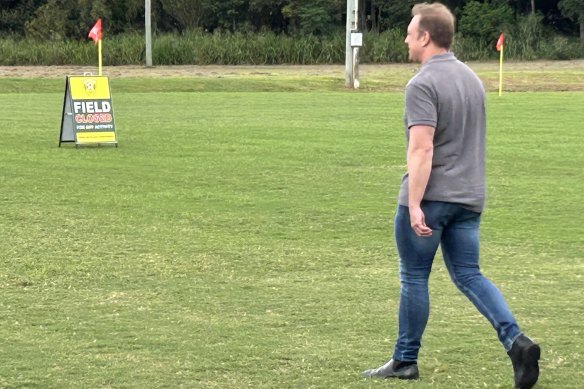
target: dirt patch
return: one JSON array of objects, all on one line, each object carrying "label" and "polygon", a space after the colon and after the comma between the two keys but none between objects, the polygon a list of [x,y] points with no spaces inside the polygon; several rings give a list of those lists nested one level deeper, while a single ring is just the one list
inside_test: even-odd
[{"label": "dirt patch", "polygon": [[[148,68],[143,66],[105,66],[102,73],[112,77],[210,77],[243,76],[321,76],[344,77],[344,65],[287,65],[265,66],[203,66],[187,65],[185,66],[157,66]],[[93,66],[0,66],[0,77],[19,78],[59,78],[69,75],[82,75],[86,73],[97,74],[97,68]],[[511,62],[505,63],[505,71],[536,71],[540,72],[577,71],[584,72],[584,60],[574,60],[570,61],[553,61]],[[359,67],[361,76],[374,75],[395,71],[402,72],[414,72],[418,66],[414,64],[383,64],[377,65],[363,64]],[[493,71],[498,71],[498,62],[469,62],[469,66],[478,72]]]},{"label": "dirt patch", "polygon": [[[107,66],[103,68],[103,74],[112,77],[135,77],[139,78],[148,77],[211,77],[263,75],[268,76],[276,76],[281,75],[292,76],[296,75],[301,76],[342,76],[344,72],[344,65],[306,65],[290,66],[286,65],[276,66],[204,66],[186,65],[184,66],[157,66],[148,68],[143,66]],[[82,75],[86,73],[97,74],[97,68],[93,66],[0,66],[0,77],[19,78],[59,78],[69,75]],[[409,65],[363,65],[361,70],[365,72],[369,69],[380,69],[401,68]]]},{"label": "dirt patch", "polygon": [[[202,66],[189,65],[185,66],[157,66],[148,68],[143,66],[105,66],[102,74],[115,78],[245,78],[284,79],[296,77],[309,79],[313,78],[336,78],[342,85],[344,78],[344,65],[288,65],[266,66]],[[584,60],[563,61],[505,62],[504,67],[504,91],[584,91]],[[420,65],[415,64],[361,64],[360,69],[360,79],[365,89],[383,91],[401,91],[409,78],[414,75]],[[93,66],[0,66],[0,78],[32,78],[63,79],[68,75],[97,74],[97,67]],[[498,90],[499,74],[499,64],[496,60],[489,62],[469,62],[468,64],[480,76],[488,92]]]}]

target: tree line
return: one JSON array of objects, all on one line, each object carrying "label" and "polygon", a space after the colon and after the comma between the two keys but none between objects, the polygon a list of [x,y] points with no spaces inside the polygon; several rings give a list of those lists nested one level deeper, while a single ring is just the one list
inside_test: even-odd
[{"label": "tree line", "polygon": [[[217,64],[319,64],[344,63],[345,41],[346,0],[150,0],[152,9],[153,43],[153,62],[158,65]],[[87,64],[93,61],[93,45],[88,42],[87,32],[99,17],[103,20],[104,60],[110,65],[143,64],[145,59],[144,28],[145,0],[0,0],[0,65],[44,65]],[[542,59],[561,60],[584,58],[584,0],[441,0],[452,9],[457,19],[457,32],[452,49],[462,61],[496,59],[495,43],[500,33],[505,32],[505,58],[516,60]],[[364,32],[360,60],[364,63],[407,62],[407,50],[404,39],[412,5],[423,0],[359,0],[359,30]]]},{"label": "tree line", "polygon": [[[301,35],[329,35],[343,30],[346,10],[346,0],[151,0],[153,28],[155,32],[160,33],[200,30],[206,32],[256,33],[269,31],[278,34]],[[145,0],[0,0],[0,36],[22,36],[41,39],[84,39],[88,29],[97,18],[102,18],[106,33],[113,35],[144,30]],[[538,15],[542,25],[557,34],[568,36],[579,36],[584,43],[584,0],[442,0],[457,16],[459,30],[466,35],[483,36],[516,24],[516,19],[531,14]],[[411,6],[421,0],[359,0],[360,31],[382,32],[393,28],[405,30],[409,21]]]}]

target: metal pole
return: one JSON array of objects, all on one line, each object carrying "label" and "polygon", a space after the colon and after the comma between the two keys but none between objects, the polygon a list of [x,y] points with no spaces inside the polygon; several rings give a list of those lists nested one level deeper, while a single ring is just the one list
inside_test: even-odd
[{"label": "metal pole", "polygon": [[355,12],[355,5],[357,0],[347,0],[346,28],[346,45],[345,68],[345,87],[352,87],[353,85],[352,69],[353,67],[352,61],[353,59],[351,43],[351,32],[353,29],[354,22]]},{"label": "metal pole", "polygon": [[152,48],[151,25],[151,0],[145,0],[145,34],[146,56],[146,67],[152,67]]},{"label": "metal pole", "polygon": [[[355,81],[358,89],[358,80],[356,80],[356,73],[358,75],[358,69],[355,68],[359,65],[355,62],[356,54],[358,57],[358,48],[354,48],[351,46],[351,33],[358,31],[358,6],[359,0],[347,0],[347,12],[346,35],[346,46],[345,69],[345,87],[355,88]],[[353,53],[356,49],[357,54]]]},{"label": "metal pole", "polygon": [[352,73],[353,81],[353,88],[355,89],[359,89],[360,84],[359,77],[359,47],[354,47],[353,50],[353,69],[352,67],[353,75]]},{"label": "metal pole", "polygon": [[[352,79],[353,81],[352,85],[354,89],[359,89],[359,46],[353,48],[352,57]],[[353,31],[356,32],[359,30],[358,23],[358,14],[359,0],[355,0],[354,15],[354,20]]]}]

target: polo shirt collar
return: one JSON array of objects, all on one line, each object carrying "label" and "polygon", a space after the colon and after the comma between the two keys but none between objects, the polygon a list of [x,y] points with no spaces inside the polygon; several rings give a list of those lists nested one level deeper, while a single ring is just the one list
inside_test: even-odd
[{"label": "polo shirt collar", "polygon": [[427,65],[434,62],[452,60],[456,59],[454,55],[454,53],[449,51],[449,52],[442,54],[438,54],[431,57],[424,65]]}]

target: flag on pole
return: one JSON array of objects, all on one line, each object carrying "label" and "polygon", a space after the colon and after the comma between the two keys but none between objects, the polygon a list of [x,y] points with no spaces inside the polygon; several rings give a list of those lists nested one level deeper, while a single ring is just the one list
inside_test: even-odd
[{"label": "flag on pole", "polygon": [[502,47],[503,49],[504,41],[504,35],[505,34],[501,33],[496,44],[496,47],[497,51],[501,51]]},{"label": "flag on pole", "polygon": [[504,41],[504,35],[505,34],[501,33],[497,41],[496,46],[496,50],[500,52],[500,68],[499,73],[500,71],[499,78],[499,96],[503,95],[502,94],[503,72],[503,63]]},{"label": "flag on pole", "polygon": [[90,31],[88,35],[89,38],[93,39],[94,43],[97,45],[99,40],[101,40],[102,34],[102,24],[101,19],[98,19],[97,21]]},{"label": "flag on pole", "polygon": [[101,76],[102,74],[102,23],[101,18],[99,18],[88,34],[88,37],[92,39],[97,46],[98,44],[98,75]]}]

